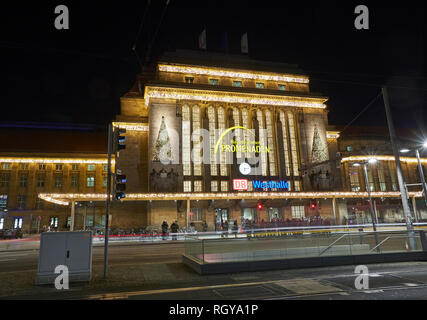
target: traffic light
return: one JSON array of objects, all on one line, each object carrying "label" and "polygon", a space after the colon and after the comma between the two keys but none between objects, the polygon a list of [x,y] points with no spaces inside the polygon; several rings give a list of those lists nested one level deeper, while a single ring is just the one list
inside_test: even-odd
[{"label": "traffic light", "polygon": [[126,182],[126,175],[122,174],[119,170],[119,173],[116,174],[115,181],[115,199],[118,200],[125,198]]},{"label": "traffic light", "polygon": [[257,206],[260,211],[263,207],[263,205],[262,204],[258,204],[258,206]]},{"label": "traffic light", "polygon": [[124,134],[126,133],[126,129],[117,128],[114,133],[114,136],[115,152],[118,152],[126,148],[125,141],[126,143],[126,137]]},{"label": "traffic light", "polygon": [[315,202],[311,201],[310,203],[310,207],[311,209],[315,209],[316,207],[316,206]]}]

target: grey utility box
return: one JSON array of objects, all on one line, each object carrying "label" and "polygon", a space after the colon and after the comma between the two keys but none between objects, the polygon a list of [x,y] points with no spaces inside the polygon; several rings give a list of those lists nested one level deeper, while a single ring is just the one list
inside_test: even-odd
[{"label": "grey utility box", "polygon": [[55,268],[59,265],[64,265],[68,267],[69,275],[69,282],[84,281],[88,281],[91,279],[92,259],[92,231],[77,231],[75,232],[45,232],[41,234],[37,276],[36,280],[36,284],[54,284],[55,278],[60,275],[55,273]]}]

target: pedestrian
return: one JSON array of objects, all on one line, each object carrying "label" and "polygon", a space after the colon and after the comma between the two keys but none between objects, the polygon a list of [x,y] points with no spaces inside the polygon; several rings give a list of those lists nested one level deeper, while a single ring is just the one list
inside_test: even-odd
[{"label": "pedestrian", "polygon": [[179,227],[178,222],[176,221],[174,221],[171,225],[172,240],[177,240],[177,234]]},{"label": "pedestrian", "polygon": [[166,239],[168,232],[168,223],[165,221],[164,220],[161,226],[162,234],[162,239],[165,240],[166,240]]},{"label": "pedestrian", "polygon": [[204,221],[203,224],[203,232],[207,232],[208,226],[206,221]]},{"label": "pedestrian", "polygon": [[233,223],[233,229],[232,227],[233,233],[234,233],[236,238],[237,238],[238,229],[237,220],[234,220]]}]

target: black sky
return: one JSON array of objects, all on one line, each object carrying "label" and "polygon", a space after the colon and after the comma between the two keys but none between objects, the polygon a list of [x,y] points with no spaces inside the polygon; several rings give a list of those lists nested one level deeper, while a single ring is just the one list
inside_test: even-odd
[{"label": "black sky", "polygon": [[[425,49],[426,12],[424,5],[418,2],[392,3],[363,2],[370,10],[370,30],[359,31],[354,28],[354,8],[361,3],[353,1],[332,2],[328,1],[307,2],[269,1],[185,1],[171,0],[153,44],[152,61],[165,50],[184,49],[197,49],[199,33],[206,27],[208,51],[220,52],[223,33],[228,33],[228,53],[240,54],[240,36],[248,31],[250,58],[298,64],[311,78],[311,89],[329,97],[329,123],[346,125],[370,102],[378,95],[383,84],[388,84],[396,126],[420,129],[425,128],[426,112]],[[37,1],[0,4],[1,95],[2,121],[56,121],[104,124],[119,113],[119,98],[130,89],[140,67],[132,46],[148,1],[58,1],[49,2]],[[143,62],[148,44],[152,40],[167,1],[151,1],[137,44],[137,52]],[[382,99],[378,99],[354,124],[365,125],[386,125]],[[55,30],[54,25],[54,8],[61,4],[67,5],[70,12],[70,30]]]}]

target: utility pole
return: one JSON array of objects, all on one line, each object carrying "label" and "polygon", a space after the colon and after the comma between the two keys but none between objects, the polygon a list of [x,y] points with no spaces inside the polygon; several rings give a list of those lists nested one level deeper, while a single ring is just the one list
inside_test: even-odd
[{"label": "utility pole", "polygon": [[403,176],[402,169],[400,161],[399,152],[399,148],[397,147],[396,136],[395,130],[389,105],[389,99],[386,85],[382,89],[383,96],[386,114],[389,130],[390,136],[393,152],[395,159],[397,175],[399,187],[401,194],[401,198],[403,210],[406,222],[407,229],[409,234],[409,243],[411,250],[416,250],[416,244],[414,236],[414,231],[413,227],[412,218],[408,201],[408,196]]},{"label": "utility pole", "polygon": [[112,125],[113,124],[109,123],[108,128],[108,164],[107,183],[107,187],[106,210],[105,220],[104,243],[104,278],[108,277],[107,276],[108,260],[108,245],[109,227],[108,223],[109,219],[110,202],[111,186],[111,164],[112,142]]},{"label": "utility pole", "polygon": [[364,161],[363,166],[365,181],[366,189],[368,193],[370,208],[370,210],[372,222],[374,234],[377,248],[377,252],[381,252],[380,251],[378,236],[376,227],[377,221],[376,222],[376,217],[374,214],[374,210],[370,189],[370,185],[368,176],[367,167],[368,163]]}]

